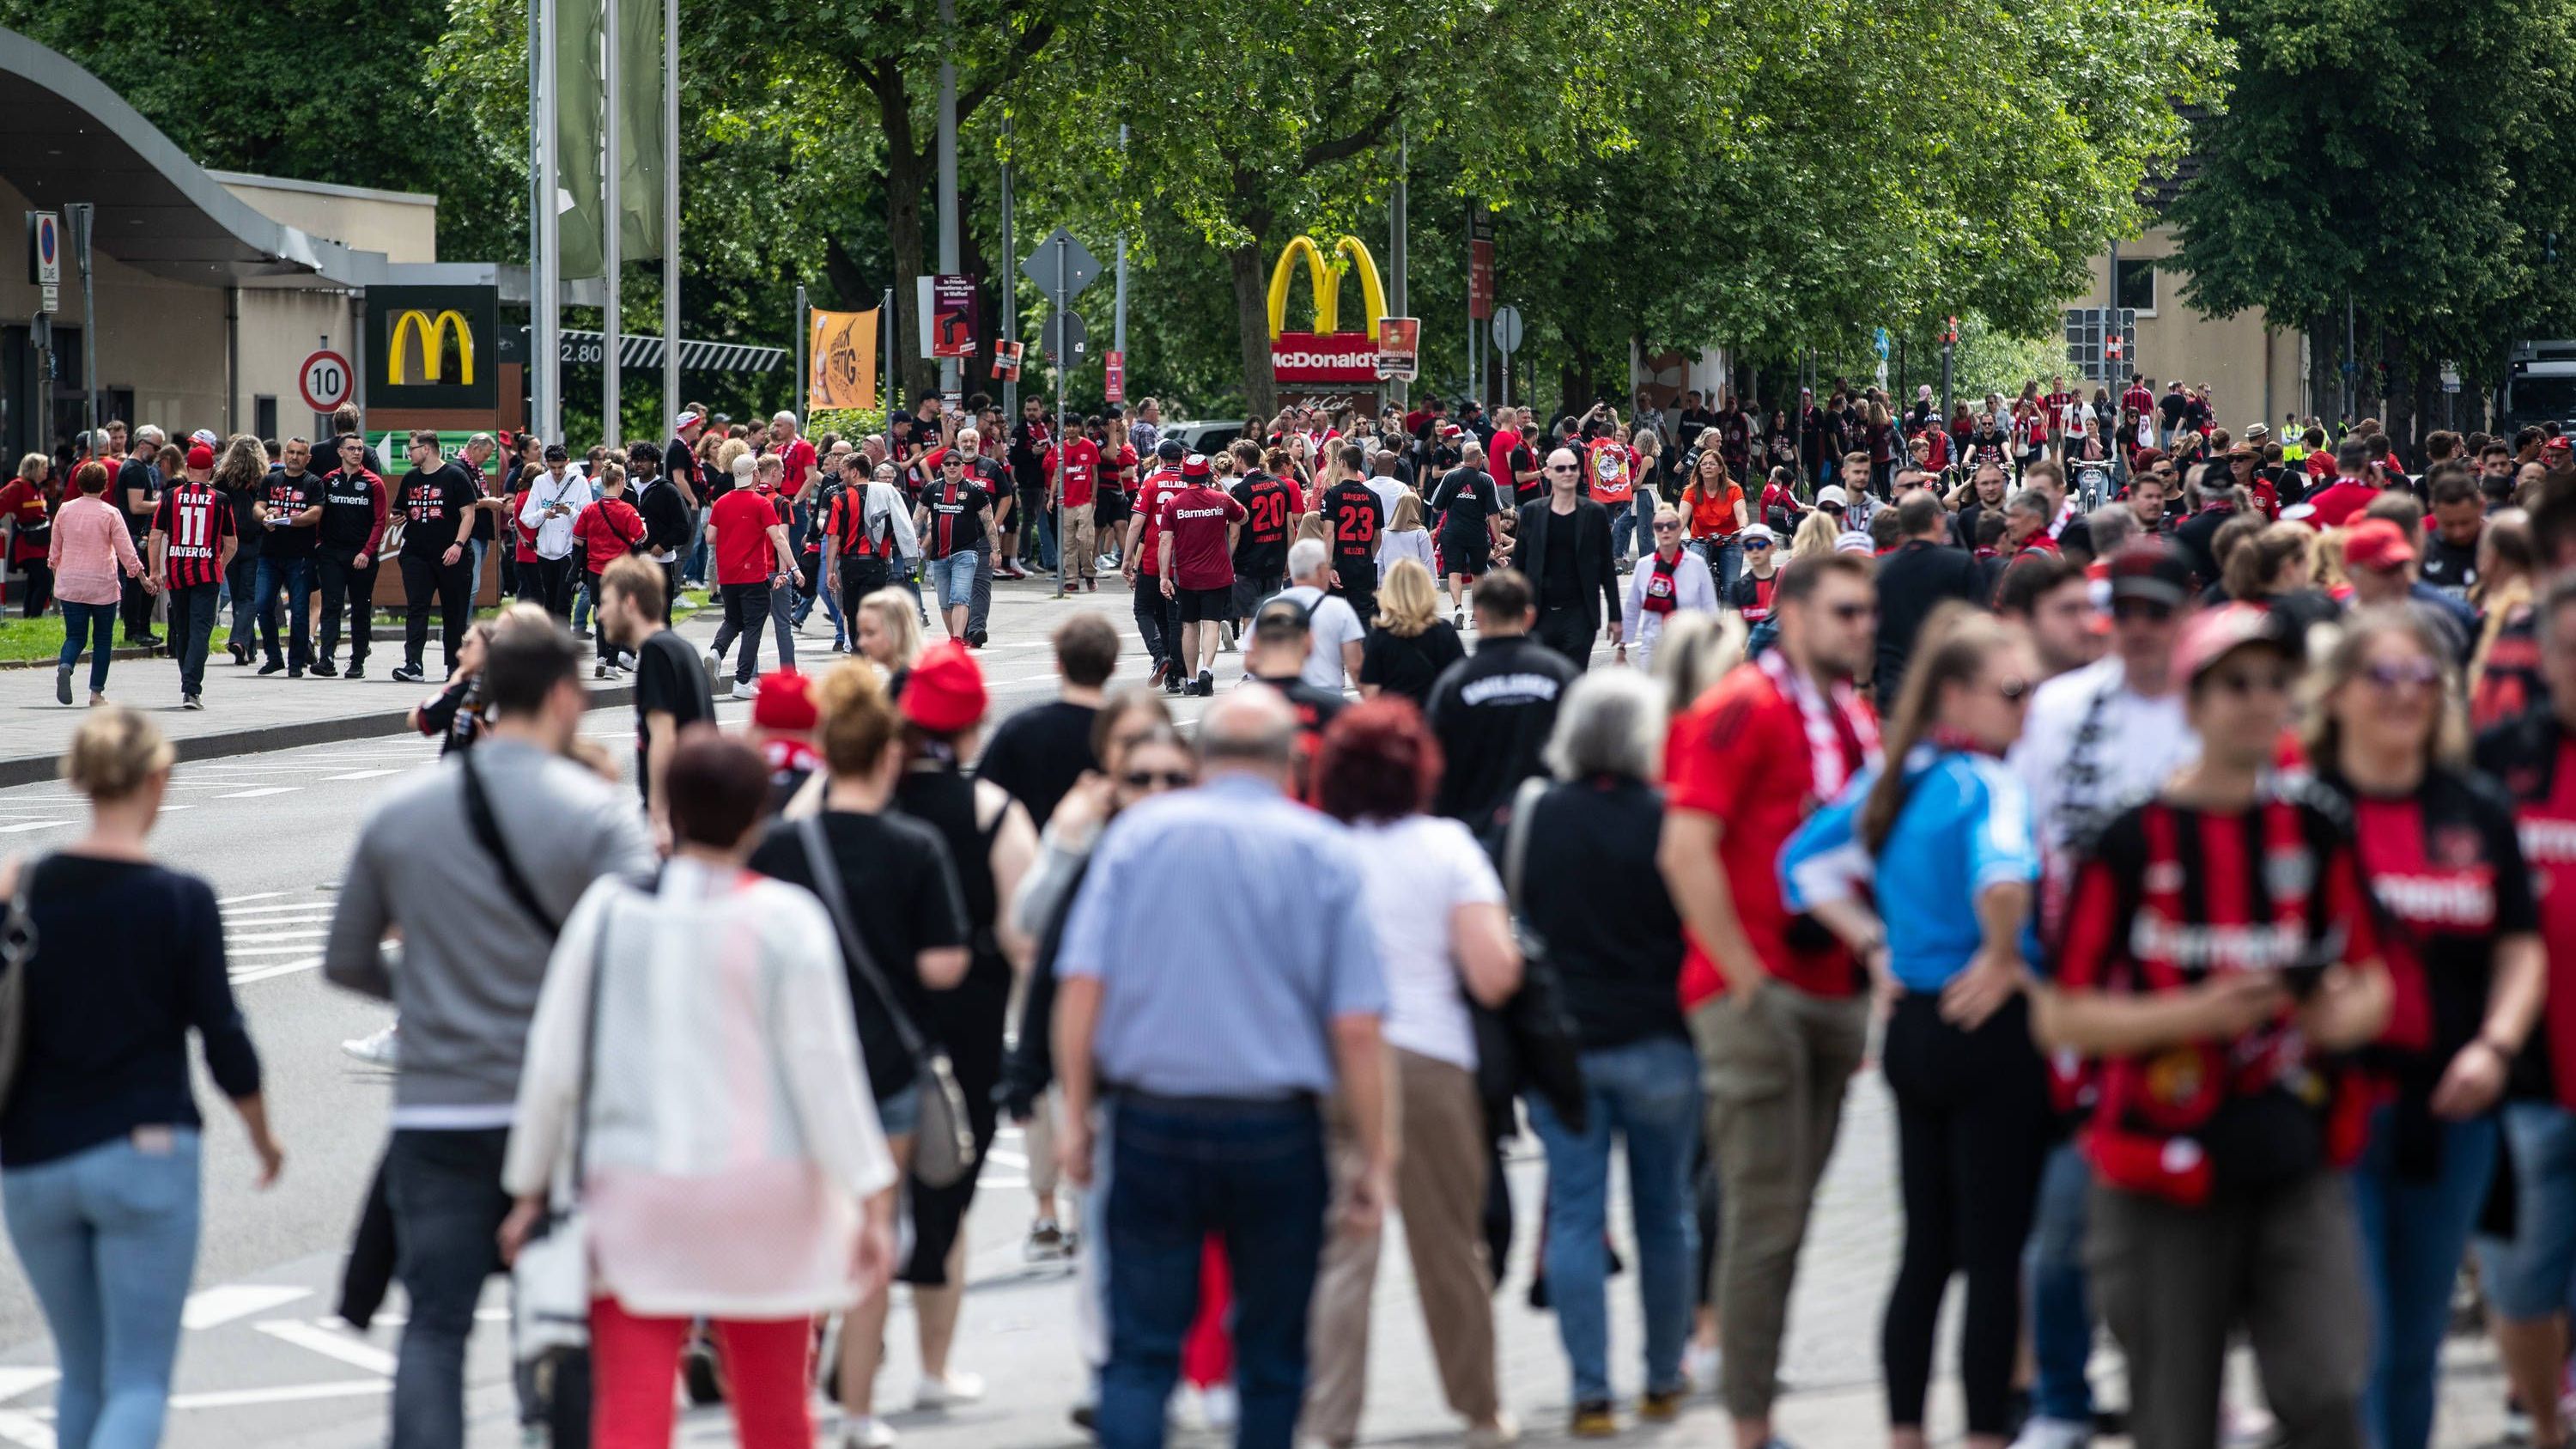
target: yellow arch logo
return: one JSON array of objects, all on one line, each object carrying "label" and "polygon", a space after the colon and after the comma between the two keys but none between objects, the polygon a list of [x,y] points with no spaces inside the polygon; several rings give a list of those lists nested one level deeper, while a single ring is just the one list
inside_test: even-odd
[{"label": "yellow arch logo", "polygon": [[388,385],[406,386],[405,341],[417,332],[421,342],[423,383],[436,384],[441,381],[446,340],[451,323],[455,329],[460,367],[459,385],[471,385],[474,381],[475,343],[469,322],[458,309],[442,309],[433,320],[424,310],[414,308],[399,313],[389,337]]},{"label": "yellow arch logo", "polygon": [[[1285,332],[1287,297],[1293,277],[1293,264],[1302,256],[1314,291],[1316,312],[1315,334],[1338,333],[1338,276],[1310,237],[1300,235],[1289,240],[1275,266],[1268,290],[1268,319],[1271,338],[1275,341]],[[1346,258],[1358,274],[1368,321],[1364,333],[1375,336],[1379,320],[1386,315],[1385,294],[1372,255],[1357,238],[1345,236],[1334,245],[1335,257]]]}]

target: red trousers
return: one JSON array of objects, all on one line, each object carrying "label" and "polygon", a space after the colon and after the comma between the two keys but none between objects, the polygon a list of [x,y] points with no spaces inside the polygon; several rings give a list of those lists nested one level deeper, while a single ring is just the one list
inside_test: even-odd
[{"label": "red trousers", "polygon": [[1182,1373],[1188,1384],[1201,1389],[1231,1381],[1233,1374],[1233,1351],[1230,1328],[1232,1301],[1229,1269],[1223,1239],[1213,1233],[1204,1240],[1200,1284],[1200,1301],[1197,1315],[1182,1344]]},{"label": "red trousers", "polygon": [[[687,1318],[647,1318],[631,1315],[610,1297],[593,1300],[591,1320],[594,1391],[593,1449],[670,1449],[674,1433],[676,1381],[680,1357],[692,1322]],[[810,1318],[764,1321],[716,1320],[713,1326],[726,1371],[730,1404],[741,1449],[812,1449],[815,1438],[809,1399]]]}]

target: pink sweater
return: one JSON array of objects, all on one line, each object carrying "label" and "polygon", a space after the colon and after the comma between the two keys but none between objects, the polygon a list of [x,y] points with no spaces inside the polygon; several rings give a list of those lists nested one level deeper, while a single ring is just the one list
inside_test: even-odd
[{"label": "pink sweater", "polygon": [[95,605],[119,603],[121,595],[119,570],[140,577],[142,567],[123,518],[113,506],[98,498],[76,493],[64,502],[55,520],[47,559],[55,574],[54,593],[59,600]]}]

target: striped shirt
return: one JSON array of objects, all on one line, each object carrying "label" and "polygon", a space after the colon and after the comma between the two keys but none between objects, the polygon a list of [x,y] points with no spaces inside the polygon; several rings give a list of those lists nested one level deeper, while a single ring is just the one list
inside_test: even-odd
[{"label": "striped shirt", "polygon": [[1384,1016],[1388,999],[1379,952],[1366,909],[1361,863],[1346,830],[1255,777],[1227,773],[1201,787],[1148,801],[1123,815],[1104,833],[1067,925],[1057,964],[1061,976],[1098,978],[1103,994],[1094,1050],[1102,1083],[1169,1096],[1264,1099],[1331,1092],[1336,1080],[1330,1029],[1340,1016]]},{"label": "striped shirt", "polygon": [[165,536],[165,583],[174,589],[218,584],[222,581],[226,541],[235,535],[234,513],[230,501],[209,483],[184,480],[165,490],[153,518],[152,531]]}]

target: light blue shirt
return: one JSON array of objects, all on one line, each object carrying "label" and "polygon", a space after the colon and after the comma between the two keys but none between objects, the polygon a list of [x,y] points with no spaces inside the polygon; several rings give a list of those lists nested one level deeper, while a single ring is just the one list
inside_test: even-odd
[{"label": "light blue shirt", "polygon": [[1343,828],[1254,777],[1231,773],[1195,789],[1150,800],[1121,815],[1104,834],[1067,924],[1056,966],[1061,977],[1092,977],[1102,982],[1102,1008],[1093,1044],[1101,1082],[1167,1096],[1262,1099],[1332,1091],[1337,1080],[1330,1030],[1336,1017],[1385,1014],[1388,994],[1364,896],[1361,864]]},{"label": "light blue shirt", "polygon": [[1879,775],[1875,769],[1858,774],[1836,801],[1812,814],[1783,848],[1780,869],[1784,898],[1792,911],[1804,911],[1871,886],[1886,936],[1891,972],[1909,991],[1936,992],[1964,968],[1983,942],[1974,897],[1994,884],[2037,881],[2041,864],[2022,782],[1999,759],[1928,746],[1918,746],[1904,762],[1913,783],[1885,844],[1873,861],[1857,836],[1857,814]]}]

